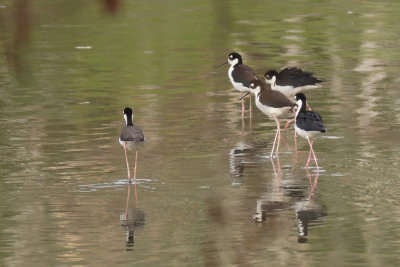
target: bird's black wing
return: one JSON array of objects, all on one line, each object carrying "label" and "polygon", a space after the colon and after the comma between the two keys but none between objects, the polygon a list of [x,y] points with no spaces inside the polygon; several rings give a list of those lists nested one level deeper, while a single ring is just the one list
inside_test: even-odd
[{"label": "bird's black wing", "polygon": [[258,78],[255,71],[250,67],[246,65],[239,65],[235,67],[232,73],[232,75],[234,78],[235,82],[243,84],[243,86],[248,87],[249,87],[250,83],[255,80],[258,80]]},{"label": "bird's black wing", "polygon": [[262,90],[267,92],[269,93],[262,93],[260,92],[259,96],[259,100],[261,104],[271,107],[275,108],[292,107],[294,106],[294,103],[287,98],[284,94],[279,91],[271,89],[269,84],[264,83],[263,86]]},{"label": "bird's black wing", "polygon": [[283,86],[287,86],[300,87],[310,85],[316,85],[321,82],[323,81],[313,76],[313,73],[306,71],[304,71],[298,68],[294,67],[289,67],[291,68],[286,68],[279,72],[277,76],[277,82],[276,80],[277,85]]},{"label": "bird's black wing", "polygon": [[325,132],[326,128],[322,118],[318,113],[311,111],[307,111],[305,112],[300,112],[297,117],[296,120],[296,125],[301,129],[308,131],[314,131]]},{"label": "bird's black wing", "polygon": [[123,128],[120,135],[120,140],[123,141],[144,141],[144,135],[142,129],[136,126],[127,126]]}]

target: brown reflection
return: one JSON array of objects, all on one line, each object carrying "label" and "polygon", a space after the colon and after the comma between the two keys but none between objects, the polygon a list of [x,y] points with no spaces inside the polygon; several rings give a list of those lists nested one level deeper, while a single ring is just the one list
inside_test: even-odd
[{"label": "brown reflection", "polygon": [[[230,1],[226,0],[212,0],[212,6],[214,13],[213,19],[215,19],[211,33],[210,39],[211,47],[230,47],[229,40],[229,34],[231,30],[232,26],[232,17],[231,12]],[[220,51],[216,51],[218,56]]]},{"label": "brown reflection", "polygon": [[14,47],[17,48],[24,44],[28,41],[30,36],[32,19],[31,18],[31,10],[30,1],[28,0],[19,0],[15,2],[15,8],[14,19],[15,23],[14,42]]},{"label": "brown reflection", "polygon": [[118,9],[120,8],[121,4],[121,0],[102,0],[102,3],[105,9],[108,13],[115,14]]},{"label": "brown reflection", "polygon": [[4,43],[6,50],[7,60],[9,65],[19,71],[21,67],[21,49],[30,39],[32,28],[31,4],[29,0],[19,0],[14,2],[13,19],[13,23],[10,28],[14,28],[12,29],[13,35],[9,40],[13,40]]}]

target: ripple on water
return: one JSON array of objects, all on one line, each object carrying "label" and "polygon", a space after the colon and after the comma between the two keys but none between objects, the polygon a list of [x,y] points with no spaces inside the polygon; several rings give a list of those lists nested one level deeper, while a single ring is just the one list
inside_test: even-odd
[{"label": "ripple on water", "polygon": [[341,139],[345,137],[343,136],[321,136],[321,138],[328,139]]},{"label": "ripple on water", "polygon": [[[75,192],[86,193],[92,192],[96,192],[99,190],[110,188],[113,188],[117,190],[122,190],[123,188],[122,187],[129,184],[129,183],[128,179],[119,179],[114,181],[101,183],[89,184],[80,185],[75,189],[71,191]],[[152,190],[157,189],[153,186],[150,185],[153,183],[159,182],[157,181],[159,180],[141,178],[143,179],[137,179],[130,184],[136,184],[143,188],[146,188]]]}]

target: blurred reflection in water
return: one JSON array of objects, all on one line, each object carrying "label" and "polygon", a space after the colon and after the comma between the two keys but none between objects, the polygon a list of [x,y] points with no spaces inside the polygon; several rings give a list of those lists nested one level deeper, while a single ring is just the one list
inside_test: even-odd
[{"label": "blurred reflection in water", "polygon": [[306,243],[308,240],[308,234],[309,226],[313,223],[319,221],[322,217],[327,216],[326,207],[317,202],[314,198],[315,191],[318,181],[319,176],[319,172],[316,173],[314,179],[313,178],[308,169],[306,169],[307,176],[310,182],[310,188],[308,193],[307,198],[302,199],[294,203],[294,207],[296,212],[296,217],[298,229],[298,243]]},{"label": "blurred reflection in water", "polygon": [[[145,214],[143,210],[139,206],[138,196],[137,191],[137,185],[136,183],[132,185],[128,184],[127,196],[126,201],[125,212],[120,215],[120,219],[121,225],[125,227],[126,231],[126,251],[132,251],[134,247],[135,243],[135,233],[143,228],[145,223]],[[134,187],[135,207],[129,208],[130,197],[131,193],[131,187]]]},{"label": "blurred reflection in water", "polygon": [[[72,1],[3,1],[0,5],[0,63],[0,157],[0,266],[55,266],[90,265],[97,266],[162,265],[225,266],[311,266],[315,265],[340,266],[352,265],[397,266],[399,237],[398,142],[399,117],[398,38],[400,31],[397,23],[400,7],[395,0],[371,1],[347,1],[345,6],[339,1],[271,1],[267,4],[249,5],[244,1],[171,1],[166,5],[160,5],[160,1],[110,1],[106,3],[121,4],[112,18],[100,8],[106,1],[81,1],[79,6]],[[252,128],[250,119],[238,120],[240,104],[237,91],[230,88],[225,70],[214,71],[213,65],[233,50],[243,52],[247,62],[261,74],[268,69],[295,65],[314,72],[327,80],[323,87],[309,92],[310,103],[326,120],[330,135],[319,141],[316,150],[325,172],[320,174],[317,189],[311,190],[304,168],[308,147],[304,140],[299,140],[299,153],[287,154],[287,148],[280,155],[281,170],[274,158],[275,173],[267,155],[275,126],[256,109]],[[130,105],[138,108],[138,123],[150,136],[139,162],[141,179],[139,196],[147,201],[144,211],[134,202],[134,185],[127,186],[123,152],[115,141],[119,126],[119,107]],[[120,257],[121,250],[132,250],[136,241],[135,253]],[[116,227],[116,210],[121,213],[121,226]],[[293,144],[293,133],[286,132],[288,143]],[[250,219],[257,206],[256,224]],[[130,190],[130,197],[120,193],[125,188]],[[305,238],[310,241],[305,244],[297,244]],[[324,216],[329,210],[329,220]],[[312,227],[322,219],[322,224]]]},{"label": "blurred reflection in water", "polygon": [[238,178],[243,176],[243,171],[244,173],[245,166],[251,163],[247,157],[245,156],[251,155],[254,150],[254,147],[250,144],[240,141],[242,142],[238,142],[234,148],[230,150],[229,154],[229,158],[230,174],[232,178]]},{"label": "blurred reflection in water", "polygon": [[[322,217],[327,215],[325,206],[321,205],[315,200],[314,196],[319,176],[318,172],[313,177],[307,168],[306,173],[309,182],[309,186],[303,182],[306,180],[299,177],[281,179],[283,178],[279,157],[276,158],[276,164],[273,159],[271,161],[274,173],[274,179],[272,188],[267,189],[257,201],[256,212],[253,216],[253,220],[266,226],[268,230],[285,227],[278,223],[280,221],[284,211],[294,209],[296,214],[296,220],[298,231],[297,235],[299,243],[306,243],[310,225],[318,221]],[[280,232],[285,232],[281,228]]]},{"label": "blurred reflection in water", "polygon": [[274,159],[271,158],[271,161],[274,173],[273,188],[266,191],[257,201],[256,212],[253,216],[253,220],[256,222],[264,222],[268,218],[273,221],[277,215],[277,211],[288,209],[290,206],[290,198],[286,195],[282,189],[282,172],[278,155],[276,158],[277,164],[275,167]]}]

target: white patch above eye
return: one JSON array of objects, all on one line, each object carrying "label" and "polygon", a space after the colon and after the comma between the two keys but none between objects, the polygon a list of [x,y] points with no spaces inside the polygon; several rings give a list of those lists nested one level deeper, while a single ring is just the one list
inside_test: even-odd
[{"label": "white patch above eye", "polygon": [[230,65],[235,65],[239,63],[239,62],[238,58],[231,58],[228,60]]}]

